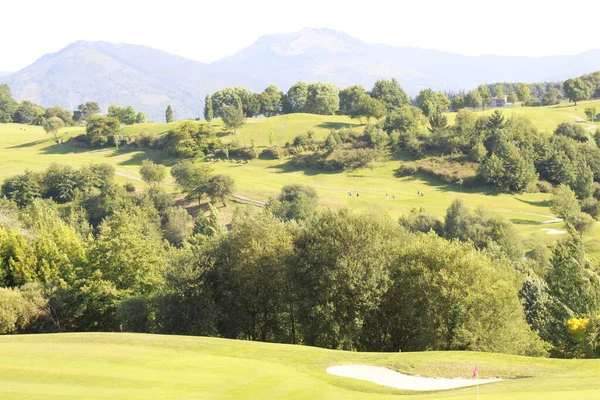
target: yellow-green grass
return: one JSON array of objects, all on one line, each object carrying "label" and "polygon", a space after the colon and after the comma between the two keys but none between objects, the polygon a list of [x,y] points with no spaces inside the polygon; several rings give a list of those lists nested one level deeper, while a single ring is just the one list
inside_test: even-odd
[{"label": "yellow-green grass", "polygon": [[[359,120],[353,120],[346,116],[328,116],[309,114],[292,114],[266,118],[248,118],[246,124],[239,128],[237,135],[230,135],[230,130],[225,129],[223,123],[220,119],[213,120],[210,124],[224,142],[238,141],[243,145],[250,145],[253,139],[255,146],[264,147],[271,145],[284,145],[288,142],[292,142],[297,135],[313,131],[317,140],[323,140],[331,130],[349,127],[361,127]],[[168,124],[154,123],[136,124],[122,128],[122,133],[127,136],[136,136],[143,132],[159,135],[167,132],[183,122],[180,121]],[[199,124],[206,124],[206,122],[186,121]]]},{"label": "yellow-green grass", "polygon": [[301,346],[272,344],[211,338],[113,333],[83,333],[79,334],[21,335],[0,337],[0,398],[8,400],[19,399],[233,399],[237,400],[252,399],[398,399],[410,394],[409,399],[476,399],[476,387],[420,394],[383,387],[369,382],[328,375],[325,368],[335,365],[357,364],[387,367],[401,372],[431,377],[469,377],[474,365],[478,365],[481,378],[491,377],[516,378],[479,387],[482,399],[519,400],[597,399],[600,395],[600,360],[558,360],[469,352],[368,353],[335,351]]},{"label": "yellow-green grass", "polygon": [[[320,171],[302,171],[295,168],[287,160],[253,160],[246,164],[230,162],[212,162],[216,173],[226,173],[235,178],[237,184],[236,193],[255,199],[265,201],[277,195],[282,186],[291,183],[305,183],[314,186],[319,192],[321,205],[335,207],[347,206],[354,209],[385,212],[396,218],[406,213],[412,208],[421,208],[441,218],[446,209],[455,198],[462,198],[472,207],[481,206],[504,215],[514,222],[529,247],[539,241],[550,243],[561,235],[548,235],[541,229],[563,229],[562,223],[543,225],[538,224],[553,218],[549,206],[550,195],[541,193],[516,195],[498,194],[489,190],[464,190],[457,186],[444,184],[424,177],[396,177],[394,173],[399,165],[399,160],[380,163],[373,169],[332,173]],[[28,169],[40,171],[55,162],[78,166],[88,163],[109,163],[116,167],[119,182],[129,181],[140,187],[145,186],[139,179],[139,165],[146,158],[171,166],[176,160],[159,151],[119,151],[115,149],[104,149],[94,150],[74,148],[68,144],[59,145],[39,127],[10,124],[0,124],[0,180]],[[221,138],[225,141],[237,139],[248,145],[252,137],[258,146],[268,145],[270,133],[275,139],[275,143],[291,141],[298,134],[311,130],[322,140],[332,128],[355,125],[359,123],[343,116],[323,116],[304,114],[297,114],[270,118],[252,119],[235,135],[226,135]],[[178,123],[170,124],[143,124],[126,127],[126,134],[134,136],[144,131],[159,134],[173,128]],[[600,255],[600,227],[585,238],[592,256]],[[59,133],[62,139],[82,134],[83,128],[67,128]],[[170,191],[178,190],[168,177],[165,187]],[[539,108],[549,114],[559,109]],[[212,123],[219,132],[220,121],[216,120]],[[425,192],[425,197],[417,196],[418,191]],[[353,196],[348,196],[347,190],[352,191]],[[360,197],[356,197],[356,191],[360,192]]]},{"label": "yellow-green grass", "polygon": [[[600,126],[600,121],[592,122],[585,116],[585,108],[594,107],[600,112],[600,100],[588,101],[578,102],[577,106],[564,100],[560,105],[541,107],[523,107],[517,106],[514,108],[489,108],[484,111],[475,111],[479,114],[489,115],[496,110],[501,110],[505,116],[518,115],[529,118],[540,131],[547,132],[553,132],[558,125],[563,122],[575,122],[578,120],[583,120],[586,128],[591,131],[595,129],[596,125]],[[447,113],[448,118],[450,123],[453,123],[457,113]]]}]

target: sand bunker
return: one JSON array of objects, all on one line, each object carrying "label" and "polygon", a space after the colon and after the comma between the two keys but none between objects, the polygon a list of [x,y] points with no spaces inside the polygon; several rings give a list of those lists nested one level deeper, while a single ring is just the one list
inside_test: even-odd
[{"label": "sand bunker", "polygon": [[542,231],[546,231],[546,234],[551,235],[555,235],[566,234],[567,232],[568,231],[553,229],[542,229]]},{"label": "sand bunker", "polygon": [[444,390],[472,386],[479,384],[491,383],[501,381],[503,379],[475,379],[455,378],[451,379],[447,378],[432,378],[403,374],[387,368],[382,367],[358,365],[347,365],[345,366],[335,366],[327,368],[326,372],[333,375],[362,380],[372,382],[381,385],[403,390],[424,391]]}]

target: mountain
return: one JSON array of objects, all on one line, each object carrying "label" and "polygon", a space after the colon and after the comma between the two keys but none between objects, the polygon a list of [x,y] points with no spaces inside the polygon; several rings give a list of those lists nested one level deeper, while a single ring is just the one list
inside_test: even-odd
[{"label": "mountain", "polygon": [[163,120],[166,107],[170,103],[177,112],[177,117],[182,118],[201,114],[202,104],[201,94],[214,91],[228,83],[213,75],[208,65],[144,46],[98,42],[78,41],[55,53],[44,56],[26,68],[1,79],[9,84],[16,99],[21,100],[30,100],[45,106],[59,104],[70,109],[86,101],[97,101],[105,111],[109,104],[131,105],[138,110],[146,111],[151,120]]},{"label": "mountain", "polygon": [[13,72],[5,71],[0,71],[0,77],[9,75]]},{"label": "mountain", "polygon": [[371,45],[343,33],[327,29],[305,29],[294,33],[263,36],[250,46],[231,56],[211,64],[220,71],[231,74],[243,71],[234,78],[234,83],[241,85],[250,83],[262,89],[272,82],[282,88],[287,88],[297,81],[326,81],[342,87],[354,84],[370,87],[377,79],[395,77],[409,94],[415,96],[424,87],[443,90],[471,89],[482,83],[505,82],[537,82],[562,80],[600,69],[600,49],[573,56],[521,57],[487,55],[474,57],[433,50],[383,45]]},{"label": "mountain", "polygon": [[98,101],[104,110],[110,104],[130,105],[147,112],[150,120],[163,120],[166,106],[172,104],[178,119],[201,116],[204,95],[226,86],[240,85],[259,92],[272,83],[284,91],[297,81],[313,82],[320,81],[333,83],[341,87],[357,83],[369,88],[377,79],[395,77],[409,94],[415,96],[424,86],[439,90],[471,89],[482,83],[559,81],[600,69],[600,49],[574,55],[539,57],[519,57],[486,55],[474,57],[433,50],[383,45],[371,45],[344,33],[326,29],[304,29],[295,33],[266,35],[241,51],[210,64],[197,62],[144,46],[103,42],[78,41],[55,53],[46,55],[24,69],[0,78],[0,82],[8,83],[18,100],[31,100],[45,106],[59,104],[72,109],[84,101]]}]

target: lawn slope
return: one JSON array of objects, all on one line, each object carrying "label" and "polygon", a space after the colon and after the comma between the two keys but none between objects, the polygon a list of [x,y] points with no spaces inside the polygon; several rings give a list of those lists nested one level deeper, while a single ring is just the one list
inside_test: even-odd
[{"label": "lawn slope", "polygon": [[[597,399],[600,394],[600,360],[554,360],[468,352],[386,353],[361,353],[336,351],[306,347],[209,338],[134,334],[92,334],[18,335],[0,337],[0,399],[237,399],[397,399],[408,393],[365,382],[327,375],[325,369],[330,365],[359,364],[389,367],[402,372],[426,376],[467,377],[477,363],[482,377],[522,378],[481,386],[481,397],[485,399]],[[461,389],[427,394],[411,395],[410,399],[475,399],[476,387]]]}]

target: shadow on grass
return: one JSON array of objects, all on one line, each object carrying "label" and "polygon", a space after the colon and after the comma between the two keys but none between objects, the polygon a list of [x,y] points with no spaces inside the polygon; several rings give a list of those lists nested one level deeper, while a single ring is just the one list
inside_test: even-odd
[{"label": "shadow on grass", "polygon": [[289,160],[280,164],[274,165],[267,167],[267,169],[276,170],[275,173],[281,174],[288,173],[301,172],[305,175],[309,176],[322,175],[334,175],[342,173],[344,171],[328,171],[311,168],[304,169],[296,166]]},{"label": "shadow on grass", "polygon": [[552,201],[551,200],[537,201],[530,201],[522,199],[516,198],[515,199],[523,203],[534,206],[546,207],[550,207],[552,205]]},{"label": "shadow on grass", "polygon": [[361,124],[357,124],[341,122],[324,122],[318,125],[317,126],[317,127],[326,129],[335,130],[339,129],[357,127],[363,125]]},{"label": "shadow on grass", "polygon": [[532,220],[514,219],[510,219],[511,222],[516,225],[539,225],[540,223],[540,222]]},{"label": "shadow on grass", "polygon": [[48,139],[43,139],[41,140],[40,140],[24,143],[17,145],[6,147],[6,149],[13,149],[26,148],[33,147],[48,141]]}]

